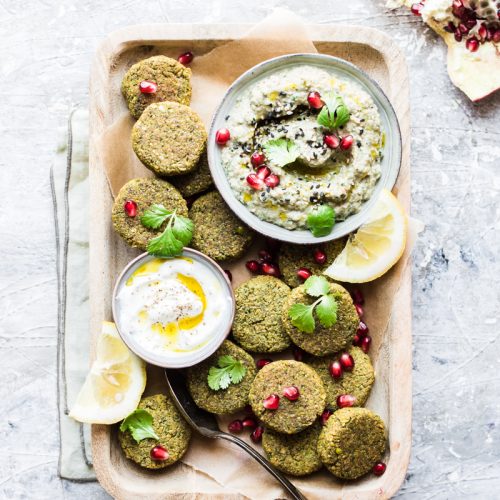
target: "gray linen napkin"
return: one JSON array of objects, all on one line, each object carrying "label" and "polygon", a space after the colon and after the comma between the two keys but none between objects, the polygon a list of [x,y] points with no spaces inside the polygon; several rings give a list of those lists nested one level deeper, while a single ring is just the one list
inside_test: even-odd
[{"label": "gray linen napkin", "polygon": [[85,379],[89,366],[89,348],[88,253],[88,212],[89,208],[88,163],[88,110],[78,107],[70,114],[65,144],[58,149],[50,174],[52,192],[57,252],[58,302],[58,395],[60,438],[59,474],[62,478],[78,481],[95,481],[95,474],[92,467],[90,440],[90,426],[76,422],[67,415]]}]

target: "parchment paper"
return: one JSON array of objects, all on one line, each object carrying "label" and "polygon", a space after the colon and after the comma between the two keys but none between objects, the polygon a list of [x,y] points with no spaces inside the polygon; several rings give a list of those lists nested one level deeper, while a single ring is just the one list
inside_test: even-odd
[{"label": "parchment paper", "polygon": [[[240,74],[263,60],[288,53],[303,52],[313,53],[318,52],[310,39],[301,20],[290,12],[279,9],[239,40],[221,46],[202,56],[195,57],[191,66],[193,91],[192,108],[198,112],[208,128],[213,111],[227,88]],[[183,463],[208,476],[227,488],[227,492],[237,492],[250,498],[271,499],[287,497],[278,483],[253,460],[233,445],[224,442],[203,439],[194,435],[190,448],[183,459]],[[391,317],[392,300],[400,285],[401,274],[407,264],[412,244],[409,244],[402,259],[390,272],[373,284],[362,287],[366,300],[367,321],[373,338],[372,350],[376,371],[383,373],[388,358],[383,354],[388,339],[384,335]],[[130,133],[134,120],[125,112],[104,133],[105,148],[104,161],[112,192],[115,196],[125,182],[135,177],[153,175],[137,159],[130,146]],[[324,470],[306,478],[293,480],[309,499],[325,499],[331,496],[331,487],[335,479]],[[379,382],[381,388],[375,389],[367,405],[387,420],[388,406],[383,393],[383,384]],[[227,267],[233,271],[233,286],[251,277],[240,262]],[[158,379],[148,389],[147,393],[154,393],[158,387],[164,387]],[[228,421],[236,417],[220,420],[221,429],[225,429]],[[197,491],[193,483],[193,494]],[[414,227],[411,234],[417,234]],[[261,451],[260,445],[255,447]],[[189,481],[193,480],[190,474]]]}]

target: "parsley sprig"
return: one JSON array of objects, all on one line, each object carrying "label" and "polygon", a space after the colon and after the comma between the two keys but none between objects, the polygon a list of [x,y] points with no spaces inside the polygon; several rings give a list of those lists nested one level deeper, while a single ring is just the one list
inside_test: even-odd
[{"label": "parsley sprig", "polygon": [[236,384],[240,383],[243,379],[246,373],[246,367],[241,361],[237,360],[230,355],[223,355],[218,358],[216,366],[210,367],[207,379],[209,387],[213,390],[227,389],[231,383]]},{"label": "parsley sprig", "polygon": [[317,121],[320,125],[329,130],[335,130],[346,123],[350,118],[350,113],[341,96],[336,95],[332,92],[328,92],[322,97],[324,104],[317,118]]},{"label": "parsley sprig", "polygon": [[188,218],[176,214],[176,211],[167,210],[162,204],[154,204],[142,215],[141,222],[144,227],[152,229],[159,229],[168,218],[168,222],[162,234],[154,238],[149,241],[147,251],[152,255],[165,258],[177,256],[181,254],[184,247],[190,243],[193,233],[193,222]]},{"label": "parsley sprig", "polygon": [[330,292],[330,286],[326,278],[318,276],[311,276],[304,283],[306,293],[310,296],[319,298],[309,305],[300,303],[292,305],[288,312],[292,325],[301,331],[307,333],[313,333],[316,326],[315,318],[313,313],[315,313],[321,325],[327,328],[333,326],[337,321],[337,312],[338,306],[335,298]]},{"label": "parsley sprig", "polygon": [[274,139],[267,142],[263,145],[266,154],[266,158],[272,162],[282,167],[295,161],[298,157],[300,153],[299,147],[290,139],[280,138],[282,139]]},{"label": "parsley sprig", "polygon": [[160,439],[154,430],[152,425],[153,421],[153,417],[147,410],[141,409],[136,409],[124,419],[120,426],[120,431],[124,432],[129,430],[134,440],[138,443],[142,440],[147,439],[154,439],[158,440]]}]

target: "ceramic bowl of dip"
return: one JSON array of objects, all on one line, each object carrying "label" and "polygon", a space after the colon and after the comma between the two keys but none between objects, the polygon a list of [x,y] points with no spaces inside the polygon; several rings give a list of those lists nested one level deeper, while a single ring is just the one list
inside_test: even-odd
[{"label": "ceramic bowl of dip", "polygon": [[[208,160],[212,176],[217,187],[226,202],[242,221],[261,234],[283,241],[299,244],[315,244],[339,238],[356,230],[365,220],[383,188],[391,190],[396,181],[401,163],[402,147],[400,130],[396,114],[389,100],[378,84],[358,67],[342,59],[322,54],[292,54],[275,58],[262,62],[241,75],[228,89],[213,116],[208,138]],[[279,76],[285,71],[293,71],[305,66],[315,71],[321,70],[327,73],[340,84],[346,83],[349,91],[361,90],[363,96],[369,95],[380,118],[380,145],[378,149],[381,160],[376,160],[380,176],[363,198],[352,194],[356,190],[349,186],[342,194],[346,196],[349,204],[353,198],[357,204],[357,212],[339,217],[330,234],[317,238],[306,228],[287,228],[272,221],[272,215],[258,217],[248,206],[250,197],[255,195],[239,182],[245,183],[245,176],[252,171],[249,162],[249,158],[253,150],[247,145],[255,139],[250,139],[238,156],[233,157],[244,164],[241,172],[235,167],[230,167],[229,173],[224,166],[228,155],[222,151],[232,143],[233,135],[226,146],[218,145],[215,139],[217,131],[222,128],[236,128],[233,134],[237,137],[251,137],[238,128],[253,123],[243,120],[248,116],[253,117],[250,111],[259,106],[259,100],[244,108],[241,117],[236,110],[241,111],[240,103],[244,101],[251,102],[247,96],[260,95],[253,93],[259,84],[266,88],[264,83],[274,77],[280,82]],[[366,132],[364,137],[356,137],[352,148],[366,147],[362,142],[367,137]],[[275,199],[269,198],[271,205],[269,209],[281,208],[277,193]],[[300,197],[306,190],[306,186],[297,185],[296,196]],[[292,217],[301,218],[300,209],[293,208]],[[313,87],[306,90],[299,89],[296,93],[306,92],[298,98],[303,99]],[[314,196],[314,186],[307,185],[308,201],[310,192]],[[284,209],[285,215],[279,212],[277,216],[288,217],[292,212]],[[365,173],[358,175],[360,182],[366,182]],[[351,114],[352,123],[346,125],[346,130],[355,125]],[[357,185],[346,181],[345,186]],[[259,126],[266,119],[258,119]],[[360,149],[357,153],[360,157],[364,149]],[[328,186],[335,186],[335,179]],[[356,121],[356,133],[360,128]],[[266,210],[259,208],[257,200],[257,210]],[[311,204],[318,201],[311,199]],[[306,79],[308,71],[304,71]],[[262,94],[269,97],[272,94]]]},{"label": "ceramic bowl of dip", "polygon": [[132,351],[148,363],[167,368],[182,368],[195,365],[213,354],[229,333],[234,319],[235,303],[232,288],[226,274],[213,260],[196,250],[185,248],[181,256],[167,259],[161,259],[145,253],[131,261],[122,272],[116,283],[112,298],[112,310],[115,323],[121,338]]}]

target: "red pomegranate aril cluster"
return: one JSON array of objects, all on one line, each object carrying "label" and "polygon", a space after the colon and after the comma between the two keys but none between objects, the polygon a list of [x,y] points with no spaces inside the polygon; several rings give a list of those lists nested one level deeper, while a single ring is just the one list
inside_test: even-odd
[{"label": "red pomegranate aril cluster", "polygon": [[335,149],[339,147],[341,141],[340,141],[339,137],[333,134],[329,134],[324,136],[323,140],[325,145],[331,149]]},{"label": "red pomegranate aril cluster", "polygon": [[273,255],[266,249],[262,249],[258,252],[259,258],[258,260],[250,260],[246,262],[246,266],[249,271],[255,274],[260,273],[271,276],[275,277],[279,277],[281,273],[277,264],[273,260]]},{"label": "red pomegranate aril cluster", "polygon": [[247,261],[245,265],[248,270],[253,273],[257,273],[260,269],[260,265],[258,261],[254,260],[249,260],[251,261]]},{"label": "red pomegranate aril cluster", "polygon": [[294,401],[298,400],[300,396],[300,392],[298,388],[295,386],[290,386],[283,389],[283,396],[287,398],[290,401]]},{"label": "red pomegranate aril cluster", "polygon": [[324,106],[324,102],[322,101],[320,93],[316,91],[312,91],[308,93],[307,99],[308,103],[311,108],[316,109],[320,109]]},{"label": "red pomegranate aril cluster", "polygon": [[265,366],[271,363],[273,361],[270,359],[260,359],[256,361],[256,365],[257,369],[261,369]]},{"label": "red pomegranate aril cluster", "polygon": [[258,167],[264,164],[266,160],[265,156],[262,152],[256,151],[251,155],[250,161],[251,159],[251,162],[254,167]]},{"label": "red pomegranate aril cluster", "polygon": [[303,281],[306,281],[310,276],[311,278],[312,273],[309,269],[301,267],[297,271],[297,277]]},{"label": "red pomegranate aril cluster", "polygon": [[334,412],[332,410],[328,409],[324,410],[320,417],[322,425],[326,425],[327,422],[330,417]]},{"label": "red pomegranate aril cluster", "polygon": [[145,80],[140,82],[139,87],[140,92],[144,94],[153,94],[157,92],[158,86],[155,82],[149,80]]},{"label": "red pomegranate aril cluster", "polygon": [[261,263],[268,262],[272,262],[272,257],[271,253],[267,250],[266,249],[262,249],[258,252],[259,260]]},{"label": "red pomegranate aril cluster", "polygon": [[353,358],[349,353],[345,352],[343,353],[342,353],[339,360],[343,370],[350,372],[354,369],[355,363]]},{"label": "red pomegranate aril cluster", "polygon": [[240,433],[243,429],[243,424],[241,420],[237,419],[228,424],[228,428],[229,432],[234,433]]},{"label": "red pomegranate aril cluster", "polygon": [[479,42],[477,38],[475,37],[473,37],[466,40],[466,48],[471,52],[476,52],[479,48]]},{"label": "red pomegranate aril cluster", "polygon": [[264,182],[260,177],[259,179],[258,174],[254,173],[252,173],[247,176],[246,180],[249,186],[255,190],[259,190],[263,188],[264,186]]},{"label": "red pomegranate aril cluster", "polygon": [[256,170],[256,174],[259,179],[263,180],[271,174],[271,170],[266,165],[262,165]]},{"label": "red pomegranate aril cluster", "polygon": [[325,264],[327,260],[327,256],[325,252],[321,249],[318,248],[314,250],[313,255],[314,260],[317,264],[321,265]]},{"label": "red pomegranate aril cluster", "polygon": [[374,475],[379,476],[383,475],[386,470],[386,464],[382,462],[379,462],[374,465],[372,470]]},{"label": "red pomegranate aril cluster", "polygon": [[279,176],[273,173],[272,173],[264,179],[264,182],[267,187],[272,188],[273,188],[279,185],[280,181],[280,180]]},{"label": "red pomegranate aril cluster", "polygon": [[264,428],[261,426],[257,426],[253,431],[250,436],[251,440],[255,443],[257,443],[261,442],[263,433],[264,433]]},{"label": "red pomegranate aril cluster", "polygon": [[194,57],[193,53],[189,51],[179,55],[178,59],[178,63],[179,62],[184,65],[187,65],[191,63]]},{"label": "red pomegranate aril cluster", "polygon": [[360,342],[360,346],[364,353],[367,354],[369,351],[371,344],[371,338],[368,334],[367,336],[363,337]]},{"label": "red pomegranate aril cluster", "polygon": [[124,204],[124,210],[127,216],[130,217],[134,217],[137,215],[137,211],[138,207],[136,202],[132,200],[126,200]]},{"label": "red pomegranate aril cluster", "polygon": [[343,373],[343,369],[341,363],[337,360],[330,363],[329,368],[329,372],[332,377],[334,380],[338,380],[342,377]]},{"label": "red pomegranate aril cluster", "polygon": [[263,400],[263,404],[264,408],[270,410],[274,410],[278,409],[280,401],[280,397],[276,394],[272,394]]},{"label": "red pomegranate aril cluster", "polygon": [[265,262],[261,265],[261,269],[263,274],[275,277],[279,277],[281,273],[277,265],[268,262]]},{"label": "red pomegranate aril cluster", "polygon": [[230,137],[230,131],[226,128],[222,128],[216,131],[215,137],[216,143],[219,145],[224,145],[229,141]]},{"label": "red pomegranate aril cluster", "polygon": [[362,319],[364,315],[364,311],[361,305],[359,304],[354,304],[356,311],[360,319]]},{"label": "red pomegranate aril cluster", "polygon": [[356,399],[355,396],[348,394],[338,395],[336,402],[338,407],[341,408],[352,407],[356,403]]},{"label": "red pomegranate aril cluster", "polygon": [[161,445],[155,445],[150,451],[150,456],[153,460],[160,461],[164,461],[168,459],[169,457],[169,453],[167,449]]},{"label": "red pomegranate aril cluster", "polygon": [[258,425],[258,423],[256,419],[250,416],[247,416],[246,418],[242,420],[242,425],[243,429],[245,429],[254,430]]},{"label": "red pomegranate aril cluster", "polygon": [[362,321],[360,321],[358,327],[358,328],[353,340],[353,345],[361,347],[364,352],[368,353],[371,343],[371,337],[367,334],[369,334],[369,329],[366,324]]},{"label": "red pomegranate aril cluster", "polygon": [[279,176],[271,172],[271,170],[265,165],[263,164],[257,168],[256,173],[252,173],[247,176],[247,182],[254,190],[259,190],[266,186],[270,188],[273,188],[279,185],[280,181]]}]

